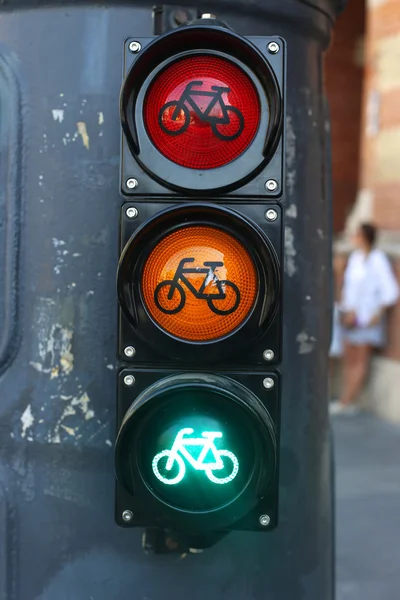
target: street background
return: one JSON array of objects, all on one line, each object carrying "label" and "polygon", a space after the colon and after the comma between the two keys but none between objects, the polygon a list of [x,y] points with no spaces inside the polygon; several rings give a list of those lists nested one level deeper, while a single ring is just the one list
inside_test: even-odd
[{"label": "street background", "polygon": [[[363,222],[371,222],[378,227],[378,247],[386,252],[400,281],[400,171],[399,166],[400,142],[400,0],[350,0],[335,26],[333,40],[325,60],[325,80],[331,118],[333,206],[335,293],[337,299],[341,289],[343,273],[350,249],[349,234]],[[385,419],[400,425],[400,302],[389,314],[388,342],[383,351],[374,355],[369,382],[362,403]]]},{"label": "street background", "polygon": [[333,421],[335,437],[337,510],[336,515],[337,549],[337,600],[396,600],[400,598],[400,428],[396,425],[383,421],[371,414],[364,413],[358,416],[350,417],[337,416]]}]

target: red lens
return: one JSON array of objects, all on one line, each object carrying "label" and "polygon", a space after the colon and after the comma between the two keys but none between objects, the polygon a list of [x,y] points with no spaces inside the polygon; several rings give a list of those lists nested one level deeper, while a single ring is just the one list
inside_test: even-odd
[{"label": "red lens", "polygon": [[143,109],[145,126],[152,143],[166,158],[179,165],[189,168],[202,170],[224,166],[239,157],[250,145],[258,129],[261,109],[256,88],[246,73],[233,63],[226,59],[205,55],[179,59],[161,72],[151,85],[146,95]]}]

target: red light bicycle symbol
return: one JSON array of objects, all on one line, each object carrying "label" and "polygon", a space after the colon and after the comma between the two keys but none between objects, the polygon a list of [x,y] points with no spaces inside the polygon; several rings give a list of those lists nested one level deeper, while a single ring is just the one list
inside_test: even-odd
[{"label": "red light bicycle symbol", "polygon": [[[242,133],[244,126],[244,118],[241,112],[235,107],[225,104],[221,94],[231,92],[230,87],[211,86],[211,91],[202,91],[194,88],[194,86],[203,86],[203,81],[193,81],[188,83],[179,100],[173,100],[166,103],[161,109],[159,113],[159,124],[162,130],[169,135],[174,136],[184,133],[188,128],[191,122],[191,116],[188,104],[195,113],[199,120],[210,124],[212,130],[215,136],[224,141],[229,141],[237,139]],[[224,134],[217,128],[222,125],[231,125],[231,117],[236,114],[237,126],[237,131],[232,134]],[[211,99],[206,109],[202,111],[195,101],[193,96],[197,96],[210,97]],[[169,129],[165,123],[171,120],[175,125],[176,129]],[[220,109],[218,112],[215,109],[219,103]],[[172,114],[167,111],[173,108]]]}]

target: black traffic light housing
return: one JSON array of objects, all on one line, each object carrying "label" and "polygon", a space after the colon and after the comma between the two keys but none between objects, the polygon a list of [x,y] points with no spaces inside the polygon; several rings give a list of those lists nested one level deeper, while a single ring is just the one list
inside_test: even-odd
[{"label": "black traffic light housing", "polygon": [[[278,201],[283,192],[284,158],[285,41],[278,37],[243,38],[224,26],[194,23],[157,38],[127,39],[124,48],[124,79],[120,104],[122,128],[121,167],[121,193],[125,200],[121,208],[117,285],[119,301],[118,358],[121,364],[118,380],[116,466],[117,473],[115,519],[123,527],[158,527],[206,539],[236,529],[269,531],[278,524],[280,407],[282,340],[283,210]],[[258,132],[239,158],[217,168],[202,170],[184,167],[164,157],[150,137],[143,118],[143,106],[154,81],[172,65],[191,57],[223,57],[247,76],[261,101]],[[248,255],[256,272],[257,292],[251,309],[237,328],[216,339],[191,341],[164,330],[147,306],[142,281],[149,256],[169,235],[198,226],[213,228],[236,239]],[[155,304],[159,285],[168,286],[170,299],[179,287],[182,303],[169,313],[177,313],[188,294],[213,307],[213,299],[178,282],[178,262],[154,291]],[[218,287],[236,289],[238,303],[241,281],[222,280],[210,270]],[[169,103],[179,106],[184,129],[189,128],[187,100],[180,98]],[[203,445],[200,455],[190,454],[186,448]],[[197,264],[194,270],[204,274],[208,269]],[[208,467],[206,451],[214,457]],[[204,266],[217,263],[199,261]]]},{"label": "black traffic light housing", "polygon": [[[124,79],[120,100],[120,109],[123,131],[121,165],[121,192],[127,196],[154,195],[160,197],[173,196],[175,201],[179,201],[179,194],[203,195],[207,193],[224,193],[234,198],[251,196],[263,198],[282,195],[284,148],[282,133],[284,108],[284,86],[285,42],[279,37],[252,37],[244,38],[227,29],[202,25],[194,25],[180,28],[161,37],[129,39],[125,42]],[[185,168],[171,162],[155,149],[148,136],[141,114],[141,109],[148,90],[155,77],[174,62],[195,54],[218,56],[228,59],[248,75],[257,90],[261,105],[261,122],[256,137],[240,159],[210,172]],[[131,48],[140,48],[140,52],[132,52]]]},{"label": "black traffic light housing", "polygon": [[[282,342],[281,338],[282,316],[280,312],[283,244],[283,210],[279,204],[271,203],[267,208],[262,204],[227,204],[222,207],[209,203],[201,202],[179,205],[148,201],[137,208],[138,203],[125,203],[121,209],[120,234],[120,257],[117,279],[117,286],[120,303],[119,319],[119,359],[140,366],[150,363],[159,366],[182,366],[189,361],[200,361],[201,365],[218,363],[220,367],[235,368],[250,368],[256,365],[260,367],[279,363],[281,359]],[[233,234],[244,242],[258,268],[260,287],[256,303],[247,321],[239,330],[219,340],[206,343],[192,343],[169,336],[154,322],[146,310],[140,290],[140,274],[145,259],[160,237],[182,224],[189,225],[196,222],[211,223]],[[136,350],[132,356],[125,349],[133,346]],[[270,351],[267,360],[264,354],[266,349]]]},{"label": "black traffic light housing", "polygon": [[[116,445],[117,485],[115,518],[118,524],[125,527],[156,526],[196,535],[242,530],[268,531],[276,528],[278,517],[280,387],[280,376],[276,371],[252,372],[220,372],[216,375],[205,373],[191,373],[166,370],[126,369],[118,375],[118,400],[117,419],[119,432]],[[177,509],[157,491],[142,482],[149,476],[141,477],[141,467],[138,457],[142,454],[138,448],[140,433],[134,428],[142,425],[143,420],[135,419],[138,412],[146,412],[146,403],[155,398],[163,387],[185,385],[189,381],[210,388],[217,386],[237,402],[241,402],[243,411],[251,409],[252,417],[265,434],[256,437],[248,430],[245,440],[253,449],[254,463],[250,469],[251,476],[243,485],[243,491],[232,501],[220,502],[218,506],[200,508],[193,503],[193,498],[188,497],[186,506]],[[155,406],[161,420],[167,418],[169,407],[160,405]],[[127,509],[133,516],[126,522],[124,513]],[[240,431],[243,435],[244,425],[240,419]],[[135,385],[129,384],[133,376]],[[150,405],[150,411],[156,409]]]}]

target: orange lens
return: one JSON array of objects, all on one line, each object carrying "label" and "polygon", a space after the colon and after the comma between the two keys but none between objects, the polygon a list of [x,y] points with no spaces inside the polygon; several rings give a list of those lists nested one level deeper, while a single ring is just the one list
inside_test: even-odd
[{"label": "orange lens", "polygon": [[204,341],[215,340],[225,336],[240,326],[249,314],[256,299],[258,283],[256,270],[252,259],[246,249],[235,237],[216,228],[205,226],[188,226],[180,229],[164,237],[153,250],[144,265],[141,284],[144,302],[150,315],[157,324],[172,335],[188,341]]}]

